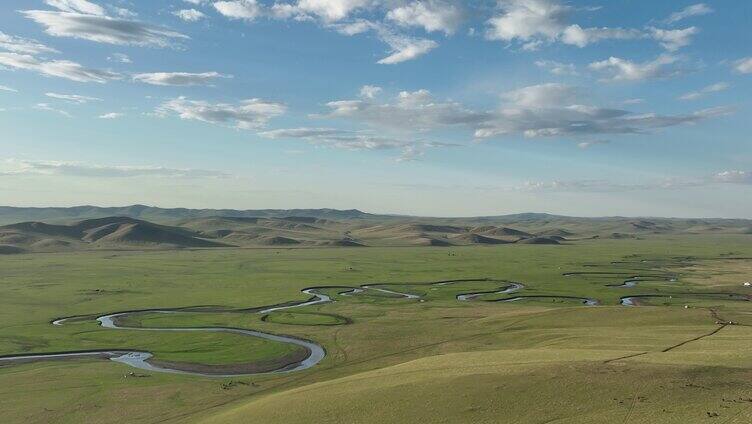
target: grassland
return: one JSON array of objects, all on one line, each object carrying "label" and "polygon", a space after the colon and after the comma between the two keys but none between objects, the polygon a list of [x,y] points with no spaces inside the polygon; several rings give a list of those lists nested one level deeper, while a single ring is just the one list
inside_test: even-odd
[{"label": "grassland", "polygon": [[[131,310],[209,305],[243,309],[309,298],[300,291],[308,287],[383,284],[391,290],[421,295],[420,301],[373,292],[344,296],[341,288],[324,289],[336,302],[268,314],[234,311],[131,315],[128,325],[147,327],[221,326],[253,329],[315,340],[327,349],[327,358],[311,369],[295,373],[219,379],[134,371],[125,365],[99,360],[53,361],[0,367],[0,422],[135,422],[278,423],[337,422],[451,422],[588,423],[621,422],[667,423],[704,422],[743,423],[752,420],[752,303],[723,297],[722,293],[752,294],[741,282],[752,280],[752,260],[752,246],[749,235],[703,235],[681,234],[628,239],[594,239],[556,246],[505,245],[434,248],[241,249],[128,252],[101,251],[0,256],[0,355],[34,352],[121,348],[149,350],[158,360],[221,364],[269,360],[292,353],[289,345],[226,334],[187,334],[103,329],[88,317],[62,327],[48,324],[54,318]],[[525,285],[517,294],[488,294],[469,302],[457,302],[456,294],[497,290],[514,281]],[[513,302],[498,301],[519,295],[595,298],[600,304],[594,307],[543,297]],[[647,306],[621,307],[621,297],[653,294]],[[611,287],[635,276],[642,276],[635,287]],[[443,285],[427,283],[454,279],[476,279]]]}]

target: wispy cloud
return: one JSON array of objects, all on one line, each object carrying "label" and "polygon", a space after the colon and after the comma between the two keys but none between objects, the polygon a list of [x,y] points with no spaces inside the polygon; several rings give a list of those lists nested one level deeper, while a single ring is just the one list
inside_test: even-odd
[{"label": "wispy cloud", "polygon": [[648,30],[651,37],[660,43],[659,44],[667,50],[673,52],[691,44],[693,36],[699,33],[699,29],[695,27],[690,27],[682,29],[669,30],[650,27]]},{"label": "wispy cloud", "polygon": [[673,177],[632,183],[617,182],[604,179],[579,180],[529,181],[512,189],[521,191],[542,192],[615,192],[661,190],[678,190],[711,186],[719,184],[752,185],[752,171],[728,170],[709,175]]},{"label": "wispy cloud", "polygon": [[132,19],[132,14],[116,12],[116,16],[108,16],[103,8],[97,5],[83,0],[53,0],[46,3],[59,10],[28,10],[20,11],[23,15],[44,27],[47,34],[58,37],[69,37],[104,43],[119,45],[129,45],[163,47],[173,46],[176,40],[184,40],[190,37],[169,29],[148,24]]},{"label": "wispy cloud", "polygon": [[634,114],[625,110],[604,108],[579,104],[576,92],[570,87],[557,84],[546,84],[528,87],[510,92],[506,97],[511,103],[502,109],[498,117],[484,128],[476,132],[476,136],[483,137],[492,135],[521,134],[528,138],[566,136],[581,136],[597,134],[636,134],[648,132],[655,129],[697,122],[731,112],[726,108],[706,109],[683,115]]},{"label": "wispy cloud", "polygon": [[213,3],[214,8],[221,14],[232,19],[238,19],[252,21],[261,16],[264,12],[262,6],[255,0],[235,0],[231,1],[218,1]]},{"label": "wispy cloud", "polygon": [[88,68],[78,63],[67,60],[43,60],[30,55],[9,52],[11,53],[0,52],[0,65],[13,69],[33,71],[45,76],[62,78],[78,82],[89,82],[104,83],[110,80],[119,79],[121,76],[117,73],[111,71]]},{"label": "wispy cloud", "polygon": [[606,76],[600,81],[638,81],[667,78],[682,74],[685,70],[677,66],[680,60],[679,57],[670,55],[661,55],[651,61],[639,63],[613,56],[606,60],[594,62],[589,64],[589,68],[595,71],[604,73]]},{"label": "wispy cloud", "polygon": [[122,117],[126,114],[118,112],[117,112],[109,112],[98,116],[98,118],[103,119],[117,119]]},{"label": "wispy cloud", "polygon": [[[746,171],[723,171],[716,174],[691,176],[691,175],[667,177],[634,181],[619,181],[605,178],[558,180],[529,180],[518,184],[496,185],[478,185],[471,188],[473,189],[486,192],[508,192],[547,193],[616,193],[646,191],[670,191],[709,187],[721,184],[732,184],[743,185],[752,184],[752,172]],[[422,184],[402,183],[391,186],[415,189],[443,190],[450,189],[461,189],[466,190],[470,187],[460,185],[455,186],[444,184]]]},{"label": "wispy cloud", "polygon": [[438,43],[432,40],[423,38],[416,38],[402,35],[392,34],[381,34],[382,40],[388,44],[391,50],[389,55],[379,60],[377,63],[389,65],[396,64],[411,60],[423,55],[438,47]]},{"label": "wispy cloud", "polygon": [[104,8],[96,4],[86,0],[45,0],[45,3],[50,6],[65,12],[76,13],[81,13],[93,15],[104,16],[106,13]]},{"label": "wispy cloud", "polygon": [[72,118],[72,115],[68,112],[64,110],[55,108],[48,103],[38,103],[32,107],[34,108],[34,109],[42,111],[53,112],[64,116],[68,118]]},{"label": "wispy cloud", "polygon": [[587,141],[578,143],[577,146],[582,149],[586,149],[596,145],[603,145],[608,144],[611,142],[608,140],[593,140],[591,141]]},{"label": "wispy cloud", "polygon": [[10,52],[24,54],[35,55],[43,53],[58,53],[58,51],[35,40],[9,35],[0,31],[0,50],[4,50]]},{"label": "wispy cloud", "polygon": [[589,105],[578,87],[557,83],[548,83],[523,87],[501,94],[502,103],[498,109],[489,111],[476,111],[457,102],[437,100],[428,90],[404,91],[392,98],[381,96],[374,98],[365,96],[355,99],[331,101],[326,104],[329,109],[328,113],[311,116],[318,119],[345,119],[365,124],[380,131],[394,130],[403,133],[423,133],[450,127],[471,130],[477,139],[516,136],[528,138],[586,138],[580,142],[591,142],[590,137],[607,134],[646,134],[659,129],[688,124],[694,124],[731,113],[733,109],[726,107],[707,108],[684,114],[666,115],[655,113],[634,113],[627,110]]},{"label": "wispy cloud", "polygon": [[[524,50],[538,50],[541,46],[557,42],[582,48],[606,40],[629,40],[650,39],[655,40],[669,51],[674,51],[689,44],[692,36],[699,31],[694,27],[678,30],[668,30],[650,27],[644,29],[613,27],[584,27],[571,21],[575,8],[567,3],[554,0],[506,0],[497,2],[497,12],[487,22],[486,39],[498,40],[518,45]],[[594,9],[580,8],[579,11],[594,11]]]},{"label": "wispy cloud", "polygon": [[257,129],[263,127],[273,118],[285,113],[287,109],[285,105],[256,98],[244,100],[236,104],[222,103],[212,103],[200,100],[190,100],[185,97],[179,97],[174,99],[166,101],[156,108],[155,112],[156,116],[165,116],[176,115],[182,119],[189,120],[195,120],[215,124],[230,124],[239,129]]},{"label": "wispy cloud", "polygon": [[224,172],[200,169],[180,168],[172,168],[157,166],[131,166],[90,164],[78,162],[29,160],[10,159],[4,162],[4,170],[0,175],[47,175],[102,178],[151,177],[190,178],[225,178],[231,175]]},{"label": "wispy cloud", "polygon": [[136,74],[132,77],[134,81],[140,82],[152,85],[169,86],[183,86],[210,85],[214,80],[222,78],[232,78],[232,75],[224,75],[217,72],[191,73],[185,72],[158,72],[154,73],[144,73]]},{"label": "wispy cloud", "polygon": [[174,15],[183,20],[187,22],[196,22],[207,17],[205,14],[195,9],[181,9],[173,12],[173,16]]},{"label": "wispy cloud", "polygon": [[97,98],[88,96],[73,94],[63,94],[51,92],[48,92],[44,94],[48,97],[60,100],[63,100],[70,103],[79,104],[84,104],[93,101],[101,101],[102,99]]},{"label": "wispy cloud", "polygon": [[534,63],[537,67],[548,70],[552,74],[560,76],[574,76],[578,75],[578,73],[575,65],[570,63],[563,63],[555,61],[547,60],[539,60]]},{"label": "wispy cloud", "polygon": [[728,89],[731,86],[725,82],[720,82],[713,84],[709,85],[697,91],[688,92],[684,94],[679,97],[680,100],[695,100],[705,96],[706,95],[711,93],[720,92]]},{"label": "wispy cloud", "polygon": [[434,98],[428,90],[418,90],[413,92],[403,91],[390,101],[383,102],[368,98],[333,101],[326,104],[330,111],[320,117],[354,119],[375,126],[407,130],[424,131],[444,126],[469,125],[487,120],[491,116],[486,113],[473,111],[456,102],[441,101]]},{"label": "wispy cloud", "polygon": [[113,53],[111,56],[107,57],[107,60],[113,62],[123,63],[128,64],[132,63],[132,61],[128,55],[121,53]]},{"label": "wispy cloud", "polygon": [[752,171],[730,170],[719,172],[714,175],[714,180],[718,182],[724,183],[739,184],[752,185]]},{"label": "wispy cloud", "polygon": [[752,57],[746,57],[733,62],[733,68],[735,72],[743,74],[748,74],[752,73]]},{"label": "wispy cloud", "polygon": [[388,11],[386,15],[386,19],[392,21],[401,26],[406,27],[421,27],[427,32],[432,32],[437,31],[449,35],[454,34],[466,18],[466,13],[461,2],[456,2],[441,0],[425,0],[421,1],[416,1],[398,6]]},{"label": "wispy cloud", "polygon": [[426,149],[458,146],[457,144],[422,140],[409,140],[378,135],[368,131],[357,132],[330,128],[314,128],[305,127],[299,128],[277,129],[258,133],[262,137],[270,139],[300,139],[311,145],[348,150],[399,150],[402,154],[396,159],[403,162],[416,160],[423,155]]},{"label": "wispy cloud", "polygon": [[699,3],[687,7],[679,11],[673,13],[666,19],[666,23],[672,24],[677,22],[691,17],[700,16],[708,14],[713,13],[713,9],[703,3]]},{"label": "wispy cloud", "polygon": [[330,24],[327,26],[344,35],[352,36],[372,31],[377,35],[380,40],[388,45],[390,49],[389,55],[376,62],[380,64],[392,65],[415,59],[426,54],[440,45],[437,42],[430,39],[410,36],[402,34],[382,23],[361,19],[356,21],[340,24]]},{"label": "wispy cloud", "polygon": [[15,93],[19,91],[15,89],[4,85],[0,85],[0,91],[13,92]]}]

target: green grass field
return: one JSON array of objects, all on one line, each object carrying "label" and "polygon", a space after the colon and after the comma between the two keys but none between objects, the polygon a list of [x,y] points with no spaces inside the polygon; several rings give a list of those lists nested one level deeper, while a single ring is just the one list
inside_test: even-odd
[{"label": "green grass field", "polygon": [[[677,235],[618,240],[588,240],[560,246],[510,245],[437,248],[239,249],[130,252],[105,251],[0,256],[0,355],[98,349],[132,349],[152,352],[159,361],[220,365],[269,361],[295,353],[296,346],[229,334],[111,330],[100,327],[92,318],[103,313],[141,309],[213,306],[225,309],[167,314],[144,313],[127,317],[127,325],[138,327],[237,327],[313,340],[326,348],[327,356],[315,367],[300,372],[229,378],[213,378],[140,371],[108,360],[81,359],[0,366],[0,423],[160,422],[257,423],[359,422],[672,423],[700,422],[747,423],[752,418],[752,305],[745,298],[752,290],[741,283],[752,280],[752,259],[752,245],[749,235]],[[359,286],[367,284],[422,296],[419,301],[372,291],[344,297],[342,288],[321,289],[336,302],[265,314],[239,310],[310,298],[300,290],[314,286]],[[496,291],[514,281],[525,285],[515,294],[487,294],[468,302],[458,302],[455,295],[471,292]],[[650,295],[639,307],[620,306],[623,296]],[[88,316],[60,327],[49,323],[58,317]],[[440,285],[427,284],[445,279],[491,279]],[[598,299],[599,306],[584,306],[568,297]],[[642,276],[635,287],[611,287],[635,276]],[[500,302],[514,296],[527,296],[523,301]]]}]

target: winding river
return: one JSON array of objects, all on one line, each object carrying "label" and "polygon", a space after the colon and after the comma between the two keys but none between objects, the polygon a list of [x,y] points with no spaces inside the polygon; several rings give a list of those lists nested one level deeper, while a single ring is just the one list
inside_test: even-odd
[{"label": "winding river", "polygon": [[559,296],[537,295],[532,295],[530,296],[518,296],[510,298],[495,300],[498,302],[512,302],[526,300],[544,299],[561,300],[570,300],[579,301],[583,304],[587,306],[596,306],[600,304],[597,299],[579,297],[569,296]]},{"label": "winding river", "polygon": [[[356,287],[348,286],[330,286],[310,287],[300,291],[310,296],[308,300],[283,303],[261,307],[242,309],[233,309],[218,307],[197,307],[166,309],[150,309],[110,313],[94,318],[102,328],[113,330],[177,332],[193,333],[197,332],[226,333],[291,344],[304,348],[308,354],[305,358],[279,368],[268,371],[250,372],[246,371],[228,372],[208,372],[179,368],[170,364],[151,361],[154,355],[150,352],[130,349],[111,349],[16,355],[0,357],[0,363],[22,363],[73,358],[87,358],[106,359],[125,364],[140,370],[212,377],[228,377],[301,371],[312,367],[320,362],[326,355],[325,349],[317,343],[296,337],[266,333],[254,330],[228,327],[133,327],[122,324],[123,319],[140,314],[158,313],[162,314],[195,313],[238,312],[266,314],[272,312],[333,302],[333,298],[321,291],[325,289],[340,289],[337,295],[350,296],[375,291],[412,300],[421,299],[420,295],[391,290],[383,287],[397,284],[381,283],[368,283]],[[511,294],[522,290],[525,286],[521,283],[483,278],[474,278],[422,283],[407,283],[400,286],[419,285],[442,286],[464,282],[503,282],[508,284],[496,290],[456,294],[457,301],[473,301],[485,295],[498,294]],[[543,298],[580,300],[583,304],[591,306],[599,304],[596,299],[561,296],[533,295],[490,300],[496,302],[513,302],[526,299]],[[61,326],[74,319],[78,321],[87,316],[76,316],[53,320],[51,324]],[[640,296],[621,297],[621,305],[635,305],[634,299]],[[629,288],[641,277],[632,277],[622,285]],[[564,275],[577,275],[577,272]]]},{"label": "winding river", "polygon": [[469,293],[459,294],[455,297],[459,301],[468,301],[473,300],[484,295],[495,294],[510,294],[518,291],[524,288],[524,285],[519,283],[509,283],[511,284],[499,290],[495,291],[490,291]]},{"label": "winding river", "polygon": [[[152,362],[153,354],[146,351],[123,349],[97,350],[36,354],[17,355],[0,357],[0,363],[24,363],[49,360],[59,360],[75,358],[87,358],[106,359],[128,365],[135,368],[147,371],[194,375],[208,377],[228,377],[291,372],[304,370],[312,367],[321,361],[326,355],[325,348],[314,342],[290,336],[271,334],[254,330],[226,327],[133,327],[121,325],[118,321],[129,316],[154,313],[169,314],[183,313],[251,311],[261,314],[331,302],[333,298],[317,290],[334,287],[314,287],[304,289],[300,292],[312,296],[307,301],[291,302],[264,307],[241,310],[232,310],[214,307],[166,309],[150,309],[112,313],[95,318],[101,327],[114,330],[179,332],[205,332],[234,334],[296,345],[304,348],[309,353],[304,359],[274,370],[259,372],[220,372],[216,373],[193,371],[165,365],[158,365]],[[368,289],[411,299],[420,299],[418,295],[399,292],[369,285],[364,285],[359,288],[343,287],[349,289],[339,294],[345,295],[361,293]],[[55,319],[50,324],[62,327],[67,321],[83,318],[80,316]]]},{"label": "winding river", "polygon": [[[244,372],[214,373],[193,371],[166,366],[156,365],[148,361],[154,356],[150,352],[134,350],[102,350],[44,354],[21,355],[0,357],[0,363],[7,362],[16,362],[20,363],[37,361],[76,358],[94,358],[107,359],[128,365],[141,370],[212,377],[229,377],[262,374],[281,373],[304,370],[314,366],[324,358],[326,353],[323,347],[313,342],[289,336],[271,334],[253,330],[227,327],[131,327],[118,324],[118,318],[125,318],[135,314],[158,313],[168,314],[185,313],[185,311],[166,309],[150,309],[137,311],[114,313],[97,317],[96,321],[104,328],[116,330],[176,332],[206,332],[235,334],[295,345],[305,348],[309,354],[304,359],[274,370],[261,372]],[[261,313],[311,304],[313,300],[284,307],[278,307],[261,310]],[[59,326],[76,317],[55,319],[51,324]],[[329,300],[328,296],[315,294],[327,298],[316,303]]]}]

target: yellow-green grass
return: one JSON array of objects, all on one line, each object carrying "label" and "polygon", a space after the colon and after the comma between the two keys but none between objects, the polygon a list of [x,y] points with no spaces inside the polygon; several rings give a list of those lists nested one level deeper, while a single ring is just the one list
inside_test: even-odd
[{"label": "yellow-green grass", "polygon": [[348,320],[344,317],[332,314],[314,313],[284,312],[272,312],[264,317],[265,321],[278,324],[297,325],[306,325],[304,326],[320,325],[327,326],[348,324]]},{"label": "yellow-green grass", "polygon": [[[752,335],[752,327],[729,325],[711,336],[688,342],[718,329],[718,318],[752,325],[752,308],[747,302],[706,299],[687,306],[618,307],[619,297],[636,294],[741,292],[746,270],[738,262],[714,260],[730,250],[741,256],[752,256],[749,236],[677,236],[644,240],[594,240],[566,246],[505,246],[450,248],[256,250],[149,252],[97,252],[0,257],[0,354],[107,348],[150,350],[161,360],[224,364],[270,359],[283,355],[290,346],[225,334],[167,333],[102,329],[91,319],[54,327],[48,322],[61,316],[90,315],[127,310],[208,305],[245,308],[310,298],[299,290],[308,287],[390,283],[389,289],[425,295],[424,302],[365,294],[335,297],[336,302],[284,312],[302,324],[273,322],[252,311],[135,315],[127,324],[148,327],[175,326],[221,326],[253,329],[311,339],[323,345],[328,355],[318,366],[304,372],[228,379],[215,379],[145,372],[149,377],[123,377],[134,369],[107,361],[83,360],[0,366],[0,422],[272,422],[400,422],[499,422],[531,422],[621,422],[630,413],[629,422],[697,422],[713,411],[729,422],[745,422],[752,404],[720,400],[752,395],[749,376],[752,357],[747,341]],[[512,295],[554,295],[598,298],[604,306],[595,307],[541,302],[457,302],[455,295],[472,291],[490,291],[506,285],[502,280],[522,282],[526,288]],[[640,272],[678,274],[678,282],[646,281],[633,288],[606,287]],[[306,325],[309,314],[336,315],[353,321],[348,325]],[[436,287],[424,283],[459,278],[492,278],[500,281],[460,283]],[[610,276],[564,277],[562,273],[595,270],[619,273]],[[712,288],[702,283],[712,277]]]}]

